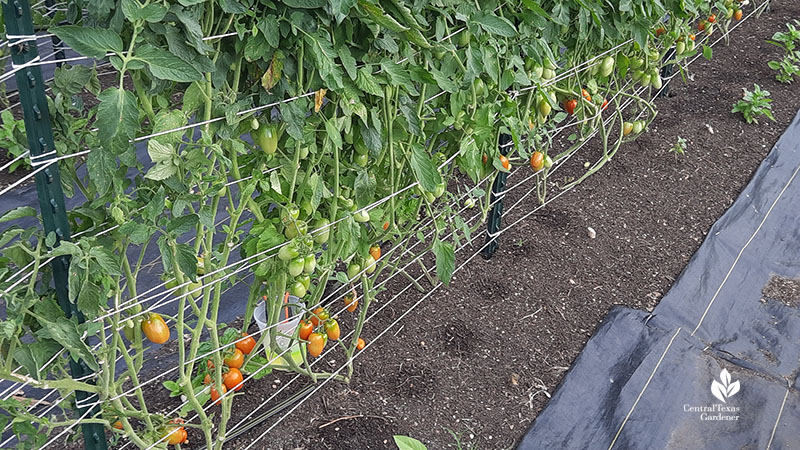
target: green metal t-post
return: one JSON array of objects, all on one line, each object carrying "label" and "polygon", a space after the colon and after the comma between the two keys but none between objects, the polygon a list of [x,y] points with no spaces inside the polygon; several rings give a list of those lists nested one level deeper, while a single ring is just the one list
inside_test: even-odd
[{"label": "green metal t-post", "polygon": [[[496,177],[493,183],[490,197],[490,201],[493,206],[487,218],[487,229],[485,243],[480,255],[485,259],[490,259],[494,254],[499,246],[497,239],[501,224],[503,205],[503,198],[505,195],[505,186],[508,172],[499,172]],[[499,150],[502,155],[507,155],[511,142],[511,136],[506,134],[500,134],[499,139]]]},{"label": "green metal t-post", "polygon": [[[35,180],[44,230],[46,234],[54,233],[57,242],[70,239],[70,231],[65,208],[65,200],[61,184],[58,163],[50,161],[56,156],[53,135],[41,69],[36,63],[38,59],[38,49],[28,0],[6,0],[2,5],[13,65],[26,129],[31,161],[34,170],[47,166],[35,174]],[[69,301],[68,286],[69,260],[66,255],[51,261],[57,300],[67,317],[76,317],[80,323],[85,319],[76,305]],[[86,450],[107,450],[104,427],[99,424],[83,424],[82,429]],[[71,376],[92,382],[92,372],[83,361],[70,360]],[[78,403],[94,403],[97,395],[80,391],[75,394]],[[77,408],[78,414],[86,414],[87,408]],[[99,407],[95,406],[90,414],[99,413]]]}]

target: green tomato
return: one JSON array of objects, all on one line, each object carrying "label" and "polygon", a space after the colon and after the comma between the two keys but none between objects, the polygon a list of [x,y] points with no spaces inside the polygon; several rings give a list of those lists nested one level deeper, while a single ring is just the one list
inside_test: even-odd
[{"label": "green tomato", "polygon": [[539,113],[543,116],[545,117],[549,115],[552,109],[552,108],[549,102],[545,99],[541,99],[539,103]]},{"label": "green tomato", "polygon": [[474,207],[475,206],[475,202],[473,198],[472,197],[468,197],[465,201],[464,203],[465,207],[470,209]]},{"label": "green tomato", "polygon": [[299,275],[303,272],[304,268],[304,258],[299,257],[292,260],[289,264],[288,271],[291,277],[295,277]]},{"label": "green tomato", "polygon": [[348,279],[352,280],[357,276],[360,274],[361,270],[360,264],[352,263],[348,265],[347,270]]},{"label": "green tomato", "polygon": [[291,223],[294,219],[295,220],[299,218],[300,211],[297,205],[292,202],[281,209],[280,213],[281,221],[285,224]]},{"label": "green tomato", "polygon": [[641,78],[640,82],[642,86],[646,87],[650,85],[651,79],[651,75],[646,73],[644,73]]},{"label": "green tomato", "polygon": [[308,254],[304,259],[304,264],[303,271],[308,274],[309,274],[313,273],[315,269],[317,264],[316,257],[314,254]]},{"label": "green tomato", "polygon": [[553,163],[553,161],[549,155],[547,156],[545,156],[544,163],[544,167],[549,169],[550,168],[552,167]]},{"label": "green tomato", "polygon": [[306,146],[300,148],[300,154],[299,156],[301,160],[303,160],[308,156],[309,152],[309,151],[308,147],[304,147]]},{"label": "green tomato", "polygon": [[435,198],[439,198],[444,193],[446,186],[444,182],[442,182],[438,184],[433,192]]},{"label": "green tomato", "polygon": [[256,130],[259,128],[260,124],[257,118],[253,117],[250,124],[251,128],[251,130]]},{"label": "green tomato", "polygon": [[524,69],[528,72],[532,71],[537,64],[535,60],[532,58],[527,58],[524,62]]},{"label": "green tomato", "polygon": [[315,221],[314,226],[314,230],[325,229],[322,231],[318,231],[314,236],[314,241],[318,244],[324,244],[328,241],[330,234],[329,220],[322,218]]},{"label": "green tomato", "polygon": [[479,98],[483,97],[484,96],[486,92],[486,88],[485,84],[481,78],[476,78],[473,83],[473,87],[475,92],[475,95]]},{"label": "green tomato", "polygon": [[651,82],[652,86],[656,89],[661,89],[663,86],[663,81],[658,72],[658,71],[654,70],[652,75],[651,76]]},{"label": "green tomato", "polygon": [[655,49],[652,49],[648,51],[648,56],[651,61],[658,61],[660,58],[660,53],[659,51]]},{"label": "green tomato", "polygon": [[644,74],[645,73],[641,70],[635,70],[632,75],[633,82],[634,81],[640,81]]},{"label": "green tomato", "polygon": [[296,278],[296,280],[303,284],[303,285],[307,291],[308,290],[310,286],[311,279],[309,275],[307,274],[303,274]]},{"label": "green tomato", "polygon": [[372,255],[368,255],[365,259],[364,266],[365,264],[365,273],[368,274],[372,274],[376,269],[376,262]]},{"label": "green tomato", "polygon": [[444,47],[440,46],[438,47],[437,47],[433,50],[433,54],[436,59],[441,61],[446,55],[447,51]]},{"label": "green tomato", "polygon": [[551,70],[555,70],[556,68],[556,67],[555,63],[548,58],[544,60],[544,67],[547,69]]},{"label": "green tomato", "polygon": [[469,43],[471,39],[471,35],[470,31],[465,29],[459,34],[458,45],[462,47],[467,46]]},{"label": "green tomato", "polygon": [[287,224],[284,233],[287,239],[293,239],[299,235],[305,235],[307,232],[307,223],[302,220],[296,220]]},{"label": "green tomato", "polygon": [[602,62],[600,68],[600,74],[604,77],[608,77],[612,73],[614,66],[614,58],[611,56],[607,56]]},{"label": "green tomato", "polygon": [[366,155],[370,152],[368,148],[361,137],[360,137],[355,141],[354,146],[355,150],[358,155]]},{"label": "green tomato", "polygon": [[635,70],[641,68],[644,64],[644,60],[641,58],[632,58],[630,61],[630,67]]},{"label": "green tomato", "polygon": [[259,145],[266,154],[273,154],[277,151],[278,137],[277,130],[273,127],[268,125],[263,125],[252,131],[251,134],[255,143]]},{"label": "green tomato", "polygon": [[367,164],[368,160],[368,156],[365,154],[357,154],[354,159],[355,164],[356,164],[361,167],[365,167]]},{"label": "green tomato", "polygon": [[681,55],[685,52],[686,48],[686,44],[683,42],[677,42],[676,45],[676,53],[677,55]]},{"label": "green tomato", "polygon": [[363,223],[369,222],[370,218],[369,212],[363,209],[354,214],[354,219],[356,222]]},{"label": "green tomato", "polygon": [[633,124],[633,130],[632,130],[634,134],[638,134],[641,133],[644,129],[644,123],[641,121],[635,121]]},{"label": "green tomato", "polygon": [[124,334],[128,341],[132,343],[135,338],[135,328],[136,326],[133,320],[129,319],[124,322],[123,326],[123,330]]},{"label": "green tomato", "polygon": [[299,298],[303,298],[306,295],[307,289],[301,281],[295,281],[291,286],[289,290],[290,294]]},{"label": "green tomato", "polygon": [[534,66],[533,69],[529,70],[528,73],[529,73],[529,77],[536,79],[542,79],[543,77],[544,72],[544,68],[540,66]]},{"label": "green tomato", "polygon": [[554,79],[556,75],[554,69],[545,68],[544,70],[543,68],[542,79],[545,80],[549,80]]},{"label": "green tomato", "polygon": [[283,246],[279,249],[278,254],[279,259],[283,261],[287,261],[298,257],[299,253],[292,243]]}]

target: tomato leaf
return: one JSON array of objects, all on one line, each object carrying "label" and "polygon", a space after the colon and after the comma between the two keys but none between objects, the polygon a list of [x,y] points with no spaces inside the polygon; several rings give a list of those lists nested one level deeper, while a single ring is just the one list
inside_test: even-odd
[{"label": "tomato leaf", "polygon": [[512,23],[507,19],[491,14],[486,15],[480,15],[472,17],[472,21],[479,24],[486,31],[493,34],[505,37],[514,37],[517,33]]},{"label": "tomato leaf", "polygon": [[336,19],[337,23],[341,23],[349,13],[352,7],[356,6],[357,0],[329,0],[330,9]]},{"label": "tomato leaf", "polygon": [[176,237],[183,235],[193,229],[199,223],[199,218],[197,214],[189,214],[174,218],[167,224],[166,231]]},{"label": "tomato leaf", "polygon": [[87,166],[88,172],[92,174],[91,179],[99,195],[104,195],[109,189],[113,181],[113,177],[117,167],[116,160],[111,152],[104,148],[95,148],[90,151],[87,160]]},{"label": "tomato leaf", "polygon": [[138,114],[138,103],[136,95],[132,92],[120,89],[116,87],[111,87],[103,91],[98,97],[99,103],[96,121],[96,125],[98,129],[98,136],[105,147],[111,143],[112,139],[118,136],[129,139],[133,137],[139,127]]},{"label": "tomato leaf", "polygon": [[197,258],[193,247],[187,244],[175,244],[178,266],[183,274],[193,282],[197,282]]},{"label": "tomato leaf", "polygon": [[455,260],[453,244],[448,242],[444,242],[438,239],[438,236],[433,245],[433,251],[436,257],[436,270],[438,278],[446,285],[449,285],[455,266],[454,267]]},{"label": "tomato leaf", "polygon": [[107,29],[95,28],[72,25],[51,28],[51,32],[64,42],[68,46],[82,55],[95,58],[103,58],[108,52],[121,53],[123,50],[123,43],[119,34]]},{"label": "tomato leaf", "polygon": [[328,38],[315,33],[313,34],[305,34],[306,43],[316,63],[321,77],[326,83],[328,88],[335,90],[343,88],[342,81],[343,72],[340,66],[333,61],[338,56]]},{"label": "tomato leaf", "polygon": [[359,171],[359,172],[355,180],[354,187],[356,204],[360,207],[363,207],[371,203],[374,199],[377,183],[374,175],[363,169]]},{"label": "tomato leaf", "polygon": [[36,217],[37,213],[35,209],[31,207],[27,206],[21,206],[8,211],[1,216],[0,217],[0,223],[19,219],[25,217]]},{"label": "tomato leaf", "polygon": [[194,66],[175,55],[167,51],[152,46],[148,44],[136,49],[135,56],[147,63],[152,73],[156,78],[179,82],[189,82],[201,79],[202,75]]},{"label": "tomato leaf", "polygon": [[708,45],[704,45],[703,48],[703,55],[707,60],[711,60],[713,56],[713,51],[712,47]]},{"label": "tomato leaf", "polygon": [[430,156],[426,153],[424,148],[418,144],[414,144],[410,156],[410,164],[420,186],[427,192],[433,192],[438,184],[442,182],[441,174],[438,171]]},{"label": "tomato leaf", "polygon": [[44,326],[36,332],[37,337],[45,339],[51,339],[61,344],[64,348],[68,350],[71,356],[74,361],[83,360],[88,367],[95,371],[99,369],[97,362],[88,346],[81,339],[81,335],[76,323],[66,318],[60,318],[53,322],[41,317],[37,320]]},{"label": "tomato leaf", "polygon": [[14,359],[26,369],[29,376],[35,379],[40,380],[44,378],[46,365],[62,347],[59,343],[48,340],[23,344],[14,351]]}]

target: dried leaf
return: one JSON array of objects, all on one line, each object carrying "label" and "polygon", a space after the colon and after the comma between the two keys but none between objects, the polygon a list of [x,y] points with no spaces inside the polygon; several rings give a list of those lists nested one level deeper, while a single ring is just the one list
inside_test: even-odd
[{"label": "dried leaf", "polygon": [[282,55],[280,51],[276,51],[273,55],[273,57],[269,67],[262,77],[261,80],[262,85],[266,91],[269,91],[277,84],[281,77],[283,65]]},{"label": "dried leaf", "polygon": [[319,112],[323,104],[324,99],[327,92],[327,89],[321,89],[315,92],[314,109],[315,113]]}]

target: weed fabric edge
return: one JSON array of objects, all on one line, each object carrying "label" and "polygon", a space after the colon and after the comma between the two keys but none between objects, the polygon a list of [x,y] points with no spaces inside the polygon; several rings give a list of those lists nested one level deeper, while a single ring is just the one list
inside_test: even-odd
[{"label": "weed fabric edge", "polygon": [[617,306],[610,312],[571,367],[552,399],[527,431],[517,450],[548,448],[581,449],[674,449],[707,448],[721,445],[727,448],[800,448],[796,433],[800,423],[800,395],[797,391],[800,366],[800,207],[800,116],[799,112],[737,199],[711,229],[707,237],[669,291],[652,313]]}]

